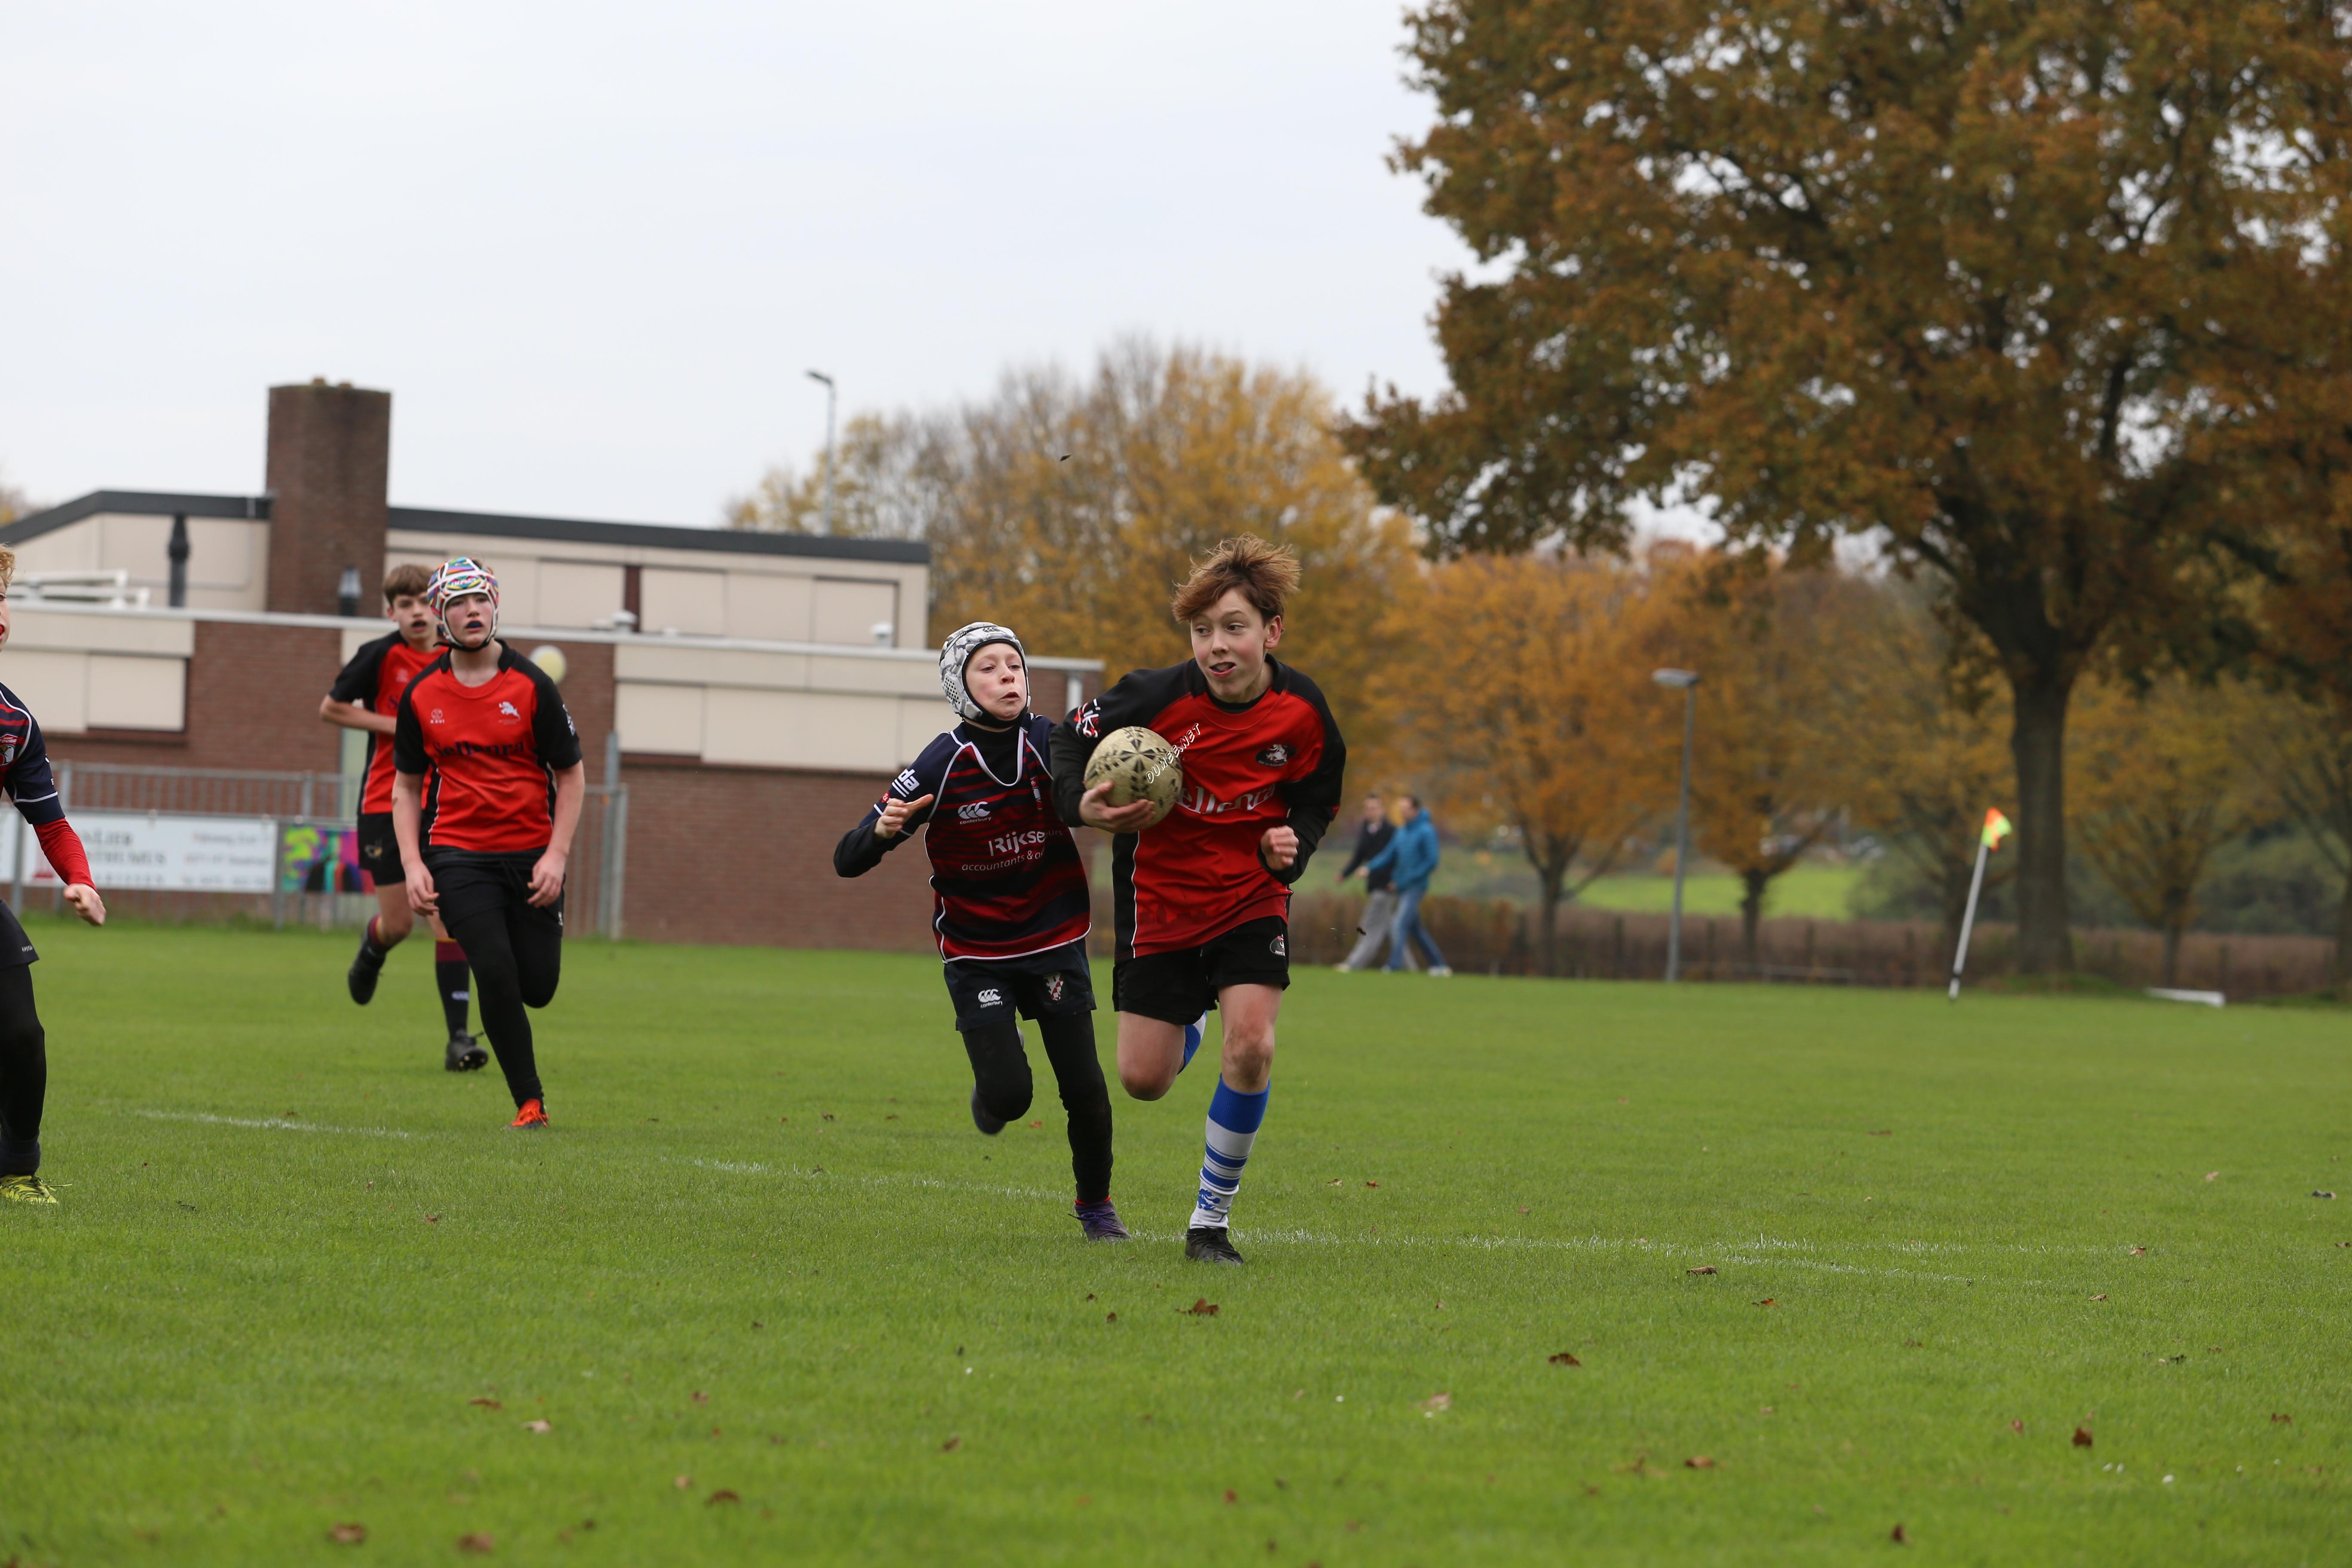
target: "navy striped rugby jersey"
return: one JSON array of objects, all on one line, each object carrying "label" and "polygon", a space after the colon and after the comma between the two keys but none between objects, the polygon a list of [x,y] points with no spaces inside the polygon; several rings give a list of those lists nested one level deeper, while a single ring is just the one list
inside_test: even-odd
[{"label": "navy striped rugby jersey", "polygon": [[[937,737],[838,845],[834,861],[840,876],[861,876],[924,824],[936,902],[935,928],[944,961],[1020,958],[1084,939],[1090,931],[1090,895],[1086,871],[1071,833],[1055,812],[1046,755],[1050,720],[1025,714],[1008,745],[965,723]],[[872,830],[887,799],[912,800],[936,797],[892,839],[877,839]],[[992,772],[980,750],[985,741],[1010,761]]]}]

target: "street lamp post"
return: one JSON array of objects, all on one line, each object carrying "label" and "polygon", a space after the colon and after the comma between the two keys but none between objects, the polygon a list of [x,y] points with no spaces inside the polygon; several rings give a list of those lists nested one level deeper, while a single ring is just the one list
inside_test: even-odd
[{"label": "street lamp post", "polygon": [[835,466],[835,411],[837,390],[833,377],[825,373],[812,369],[806,372],[808,377],[825,385],[828,391],[827,410],[827,436],[825,452],[825,472],[821,517],[821,533],[831,535],[834,506]]},{"label": "street lamp post", "polygon": [[1700,677],[1697,672],[1669,668],[1654,670],[1654,680],[1663,686],[1682,689],[1686,697],[1676,829],[1676,857],[1665,980],[1674,984],[1679,977],[1685,877],[1689,850],[1689,811],[1695,731],[1695,697]]}]

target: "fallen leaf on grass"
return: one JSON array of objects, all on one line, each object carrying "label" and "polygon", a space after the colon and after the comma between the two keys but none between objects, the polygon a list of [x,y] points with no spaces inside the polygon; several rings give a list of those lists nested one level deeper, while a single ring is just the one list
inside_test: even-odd
[{"label": "fallen leaf on grass", "polygon": [[1452,1403],[1450,1392],[1438,1392],[1421,1403],[1423,1409],[1433,1412],[1436,1411],[1450,1410]]},{"label": "fallen leaf on grass", "polygon": [[2208,1182],[2211,1182],[2217,1180],[2221,1173],[2217,1171],[2212,1171],[2206,1173],[2203,1179]]},{"label": "fallen leaf on grass", "polygon": [[1190,1308],[1179,1310],[1190,1315],[1203,1316],[1214,1316],[1220,1311],[1219,1305],[1207,1302],[1205,1298],[1199,1298]]},{"label": "fallen leaf on grass", "polygon": [[953,1452],[961,1447],[961,1436],[954,1436],[946,1440],[941,1446],[941,1452]]},{"label": "fallen leaf on grass", "polygon": [[1868,1136],[1891,1136],[1892,1130],[1874,1130],[1868,1132]]},{"label": "fallen leaf on grass", "polygon": [[362,1543],[367,1540],[368,1532],[364,1525],[357,1522],[348,1522],[333,1525],[328,1532],[329,1539],[339,1543],[354,1545]]},{"label": "fallen leaf on grass", "polygon": [[1529,1208],[1524,1205],[1517,1207],[1517,1213],[1524,1215],[1529,1213]]},{"label": "fallen leaf on grass", "polygon": [[1696,1455],[1686,1458],[1684,1462],[1685,1468],[1694,1469],[1707,1469],[1716,1468],[1716,1461],[1710,1457],[1704,1455]]},{"label": "fallen leaf on grass", "polygon": [[714,1491],[706,1500],[706,1506],[740,1503],[740,1500],[739,1494],[731,1489],[722,1489]]},{"label": "fallen leaf on grass", "polygon": [[2147,1255],[2147,1247],[2136,1246],[2130,1248],[2130,1255],[2136,1257]]},{"label": "fallen leaf on grass", "polygon": [[708,1405],[709,1397],[706,1391],[692,1391],[691,1397],[693,1403],[699,1405]]},{"label": "fallen leaf on grass", "polygon": [[674,1485],[677,1489],[690,1489],[693,1484],[693,1480],[691,1475],[680,1474],[675,1478]]},{"label": "fallen leaf on grass", "polygon": [[1366,1180],[1363,1184],[1366,1188],[1378,1188],[1381,1184],[1375,1180]]},{"label": "fallen leaf on grass", "polygon": [[1575,1367],[1580,1366],[1582,1363],[1571,1352],[1564,1351],[1551,1355],[1548,1358],[1549,1364]]},{"label": "fallen leaf on grass", "polygon": [[1761,1308],[1773,1307],[1777,1305],[1777,1300],[1769,1297],[1754,1302],[1750,1304]]},{"label": "fallen leaf on grass", "polygon": [[425,1223],[430,1224],[436,1224],[441,1216],[437,1215],[428,1215],[424,1217]]},{"label": "fallen leaf on grass", "polygon": [[1106,1323],[1116,1322],[1119,1317],[1115,1310],[1106,1313]]},{"label": "fallen leaf on grass", "polygon": [[2098,1293],[2093,1295],[2090,1299],[2095,1301],[2105,1301],[2108,1298],[2105,1293]]},{"label": "fallen leaf on grass", "polygon": [[476,1396],[469,1401],[470,1405],[495,1410],[503,1408],[502,1402],[497,1399],[484,1396]]},{"label": "fallen leaf on grass", "polygon": [[2072,1445],[2078,1447],[2091,1447],[2094,1444],[2094,1439],[2090,1432],[2085,1428],[2078,1426],[2073,1433]]},{"label": "fallen leaf on grass", "polygon": [[2023,1435],[2025,1428],[2025,1423],[2021,1419],[2013,1419],[2010,1424],[2011,1430],[2017,1435]]},{"label": "fallen leaf on grass", "polygon": [[1228,1505],[1234,1505],[1237,1501],[1237,1494],[1234,1489],[1228,1489],[1223,1491],[1223,1502]]},{"label": "fallen leaf on grass", "polygon": [[2325,1199],[2333,1199],[2336,1194],[2331,1191],[2314,1190],[2311,1195],[2315,1198]]},{"label": "fallen leaf on grass", "polygon": [[544,1419],[536,1419],[523,1424],[524,1429],[537,1435],[547,1435],[552,1432],[551,1424]]},{"label": "fallen leaf on grass", "polygon": [[1715,1275],[1718,1271],[1715,1266],[1706,1265],[1691,1268],[1686,1270],[1686,1274],[1695,1275]]},{"label": "fallen leaf on grass", "polygon": [[1895,1544],[1908,1544],[1907,1537],[1904,1525],[1898,1521],[1894,1527],[1890,1535],[1890,1540]]},{"label": "fallen leaf on grass", "polygon": [[457,1543],[457,1549],[462,1552],[483,1554],[488,1554],[495,1552],[495,1537],[488,1532],[474,1532],[458,1537]]},{"label": "fallen leaf on grass", "polygon": [[2274,1424],[2292,1424],[2293,1418],[2289,1414],[2273,1413],[2270,1417],[2271,1422]]}]

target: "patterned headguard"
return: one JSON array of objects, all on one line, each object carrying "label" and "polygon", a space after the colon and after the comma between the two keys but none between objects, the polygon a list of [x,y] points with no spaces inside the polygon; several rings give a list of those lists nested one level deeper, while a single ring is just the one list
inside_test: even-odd
[{"label": "patterned headguard", "polygon": [[497,635],[499,595],[497,580],[489,569],[470,558],[461,557],[449,560],[435,570],[427,584],[425,597],[436,616],[436,628],[442,642],[452,643],[445,616],[447,605],[460,597],[474,595],[487,595],[491,610],[491,636]]},{"label": "patterned headguard", "polygon": [[1025,649],[1017,635],[1005,626],[976,621],[950,634],[941,647],[940,664],[941,684],[948,702],[963,720],[991,721],[992,717],[972,699],[965,684],[965,670],[972,656],[983,647],[996,642],[1013,646],[1026,664]]}]

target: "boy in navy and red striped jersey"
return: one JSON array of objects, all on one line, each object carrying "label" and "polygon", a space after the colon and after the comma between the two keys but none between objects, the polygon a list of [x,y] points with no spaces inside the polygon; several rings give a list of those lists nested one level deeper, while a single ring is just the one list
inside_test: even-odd
[{"label": "boy in navy and red striped jersey", "polygon": [[[39,1138],[47,1086],[46,1036],[36,1008],[29,967],[39,956],[12,911],[0,903],[0,1200],[54,1205],[58,1199],[38,1173],[41,1158]],[[42,852],[65,886],[64,899],[79,917],[93,927],[104,924],[106,909],[94,886],[85,849],[68,821],[51,773],[41,729],[19,698],[0,685],[0,784],[38,837]],[[14,552],[0,546],[0,647],[7,639],[6,588],[16,563]]]},{"label": "boy in navy and red striped jersey", "polygon": [[[415,924],[392,821],[392,743],[398,700],[408,685],[439,653],[436,617],[425,597],[430,576],[424,567],[410,563],[391,569],[383,584],[387,615],[397,629],[362,647],[346,665],[320,709],[322,721],[369,733],[369,750],[356,825],[362,865],[375,883],[380,912],[370,920],[346,978],[352,1000],[363,1005],[373,999],[389,950],[405,939]],[[435,977],[448,1031],[444,1065],[451,1072],[476,1070],[486,1065],[488,1054],[467,1030],[467,968],[462,945],[451,941],[436,918]]]},{"label": "boy in navy and red striped jersey", "polygon": [[552,679],[497,638],[498,583],[484,566],[460,557],[436,570],[427,591],[448,649],[411,683],[398,704],[394,739],[394,821],[412,909],[441,919],[470,959],[483,1024],[518,1109],[514,1129],[548,1126],[529,1009],[547,1006],[561,979],[563,879],[584,796],[584,770],[577,733]]},{"label": "boy in navy and red striped jersey", "polygon": [[1108,1194],[1112,1163],[1112,1117],[1092,1030],[1094,1001],[1085,945],[1091,926],[1089,885],[1074,841],[1049,800],[1046,719],[1029,713],[1024,651],[1015,633],[992,623],[973,623],[949,637],[940,657],[942,689],[961,721],[933,742],[835,847],[835,868],[845,879],[865,874],[924,823],[936,901],[935,924],[950,994],[974,1075],[971,1110],[979,1131],[992,1135],[1029,1110],[1034,1089],[1017,1019],[1034,1019],[1065,1106],[1075,1180],[1076,1217],[1087,1240],[1128,1240]]},{"label": "boy in navy and red striped jersey", "polygon": [[[1050,744],[1056,806],[1064,819],[1112,832],[1119,1073],[1128,1093],[1143,1100],[1162,1098],[1190,1058],[1186,1026],[1208,1005],[1222,1014],[1222,1069],[1207,1117],[1204,1159],[1185,1249],[1188,1258],[1236,1266],[1243,1260],[1229,1238],[1229,1210],[1267,1106],[1276,1019],[1288,977],[1286,927],[1290,891],[1336,814],[1343,779],[1345,743],[1315,683],[1272,657],[1300,570],[1293,552],[1248,536],[1226,542],[1195,569],[1171,607],[1192,638],[1192,662],[1129,674],[1053,730]],[[1145,832],[1154,805],[1147,799],[1113,808],[1108,783],[1085,789],[1084,768],[1101,737],[1129,725],[1154,730],[1181,755],[1184,789],[1169,817]]]}]

